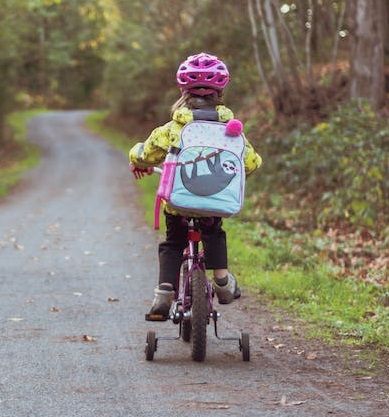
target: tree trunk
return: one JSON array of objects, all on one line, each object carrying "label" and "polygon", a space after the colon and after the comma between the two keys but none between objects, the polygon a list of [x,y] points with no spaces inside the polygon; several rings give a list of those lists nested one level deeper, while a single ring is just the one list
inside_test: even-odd
[{"label": "tree trunk", "polygon": [[281,56],[276,27],[272,7],[270,0],[264,0],[263,7],[264,13],[264,17],[263,21],[266,26],[265,32],[266,32],[268,36],[269,42],[268,46],[270,54],[272,58],[274,68],[278,78],[284,78],[281,60]]},{"label": "tree trunk", "polygon": [[305,51],[306,53],[306,65],[307,79],[310,86],[313,86],[313,80],[312,59],[312,52],[311,54],[312,46],[313,20],[314,11],[312,0],[308,0],[307,18],[306,27]]},{"label": "tree trunk", "polygon": [[262,64],[259,53],[258,42],[258,34],[254,15],[253,8],[252,0],[248,0],[247,5],[248,3],[248,13],[251,26],[253,43],[253,47],[255,60],[257,68],[259,75],[263,82],[272,100],[274,105],[274,93],[272,88],[268,81],[264,70]]},{"label": "tree trunk", "polygon": [[384,50],[385,22],[384,18],[385,14],[384,0],[351,0],[349,3],[350,7],[351,19],[353,27],[353,37],[350,66],[351,70],[350,97],[355,98],[365,98],[371,101],[375,109],[383,106],[385,99],[384,70]]},{"label": "tree trunk", "polygon": [[[389,9],[389,3],[384,1],[384,26],[384,46],[385,54],[388,55],[389,55]],[[385,23],[386,20],[386,25]]]}]

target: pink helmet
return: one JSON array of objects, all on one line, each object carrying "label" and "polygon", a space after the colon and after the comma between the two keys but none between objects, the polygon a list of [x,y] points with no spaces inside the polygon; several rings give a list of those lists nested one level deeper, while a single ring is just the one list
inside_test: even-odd
[{"label": "pink helmet", "polygon": [[[201,95],[212,94],[215,90],[222,91],[228,83],[230,78],[228,70],[225,64],[215,56],[203,52],[189,57],[178,67],[176,76],[177,82],[182,91],[188,91]],[[196,91],[195,87],[204,87],[200,91]]]}]

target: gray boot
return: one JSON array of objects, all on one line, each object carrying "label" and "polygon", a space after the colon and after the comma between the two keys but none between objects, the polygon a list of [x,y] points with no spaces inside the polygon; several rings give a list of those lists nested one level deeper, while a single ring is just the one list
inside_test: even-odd
[{"label": "gray boot", "polygon": [[218,300],[220,304],[227,304],[231,303],[234,299],[239,298],[241,294],[241,292],[238,286],[236,278],[229,272],[227,276],[221,279],[215,278],[214,287]]},{"label": "gray boot", "polygon": [[149,313],[151,315],[160,315],[166,317],[169,315],[170,308],[173,301],[175,293],[172,284],[168,283],[160,283],[154,290],[154,298],[151,309]]}]

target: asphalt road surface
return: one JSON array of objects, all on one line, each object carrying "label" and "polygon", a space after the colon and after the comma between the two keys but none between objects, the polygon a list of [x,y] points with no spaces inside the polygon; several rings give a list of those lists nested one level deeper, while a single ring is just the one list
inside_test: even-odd
[{"label": "asphalt road surface", "polygon": [[29,138],[43,149],[43,160],[39,167],[28,173],[14,192],[0,203],[0,417],[30,417],[235,416],[351,416],[388,416],[383,376],[364,377],[347,367],[355,359],[351,350],[345,357],[337,350],[314,345],[302,338],[287,319],[276,322],[265,307],[256,306],[252,297],[245,297],[229,306],[223,306],[219,330],[225,335],[238,334],[242,328],[252,333],[252,362],[242,362],[237,343],[217,341],[209,328],[207,362],[194,364],[190,357],[190,347],[181,341],[160,343],[154,362],[146,362],[143,354],[146,331],[153,328],[160,334],[175,335],[177,328],[171,323],[154,324],[144,322],[144,315],[152,299],[152,291],[157,279],[156,235],[145,223],[137,198],[135,182],[129,178],[125,157],[83,127],[84,112],[53,112],[34,118],[29,127]]}]

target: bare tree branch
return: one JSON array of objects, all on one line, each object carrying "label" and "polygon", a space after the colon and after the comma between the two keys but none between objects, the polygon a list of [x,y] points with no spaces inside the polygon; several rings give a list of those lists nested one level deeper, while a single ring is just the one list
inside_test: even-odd
[{"label": "bare tree branch", "polygon": [[253,42],[253,47],[256,64],[259,75],[263,82],[273,100],[274,95],[273,91],[268,81],[263,68],[260,58],[258,44],[258,33],[255,20],[253,8],[252,0],[247,0],[248,9],[248,13],[251,26]]},{"label": "bare tree branch", "polygon": [[303,71],[303,64],[299,58],[296,45],[292,34],[288,27],[284,18],[280,10],[279,0],[272,0],[278,16],[280,22],[283,29],[282,33],[285,44],[288,58],[290,66],[290,70],[295,84],[297,88],[297,91],[302,92],[303,87],[299,73],[299,70]]},{"label": "bare tree branch", "polygon": [[281,68],[281,57],[278,39],[272,7],[271,0],[264,0],[264,7],[266,22],[268,29],[270,43],[275,61],[277,68]]},{"label": "bare tree branch", "polygon": [[289,28],[286,23],[285,19],[280,10],[279,0],[273,0],[273,3],[275,8],[282,27],[286,33],[289,44],[294,54],[298,67],[301,69],[303,68],[303,64],[299,57],[295,41],[291,32]]},{"label": "bare tree branch", "polygon": [[339,38],[339,34],[341,29],[343,25],[346,9],[346,1],[342,3],[337,26],[335,35],[333,51],[332,52],[332,80],[334,77],[336,68],[336,63],[338,52]]},{"label": "bare tree branch", "polygon": [[259,17],[259,19],[261,26],[262,31],[267,48],[269,54],[273,65],[273,68],[275,68],[275,57],[274,57],[270,42],[269,36],[265,22],[260,2],[260,0],[255,0],[255,4],[257,13]]},{"label": "bare tree branch", "polygon": [[308,0],[307,19],[305,26],[307,30],[305,42],[306,62],[306,66],[307,78],[310,85],[314,84],[313,83],[312,63],[311,52],[312,33],[313,15],[314,11],[313,8],[313,4],[312,0]]}]

